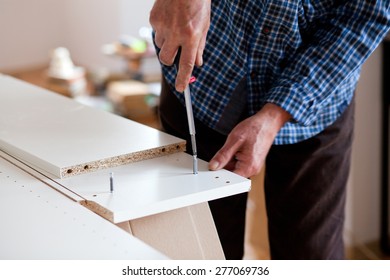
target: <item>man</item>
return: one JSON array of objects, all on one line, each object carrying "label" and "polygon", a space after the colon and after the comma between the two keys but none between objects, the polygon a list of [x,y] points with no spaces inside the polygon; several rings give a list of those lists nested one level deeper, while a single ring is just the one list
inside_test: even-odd
[{"label": "man", "polygon": [[[199,156],[209,162],[210,171],[225,168],[245,177],[250,177],[258,173],[265,163],[265,189],[271,257],[275,259],[344,259],[342,232],[343,228],[346,185],[349,170],[353,131],[354,92],[362,64],[382,40],[390,26],[390,1],[342,1],[330,0],[314,1],[292,0],[225,1],[215,0],[156,0],[149,17],[154,30],[154,39],[162,66],[163,78],[160,112],[162,123],[167,132],[188,139],[183,93],[192,74],[198,79],[191,86],[197,134]],[[243,255],[246,195],[238,195],[209,203],[227,259],[240,259]],[[180,48],[179,70],[172,66]]]}]

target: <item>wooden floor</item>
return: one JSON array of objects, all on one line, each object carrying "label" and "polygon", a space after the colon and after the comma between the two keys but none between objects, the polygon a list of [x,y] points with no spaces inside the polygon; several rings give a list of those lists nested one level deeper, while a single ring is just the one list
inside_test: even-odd
[{"label": "wooden floor", "polygon": [[369,242],[371,243],[363,244],[363,245],[352,248],[347,248],[346,251],[346,258],[350,260],[390,260],[390,255],[385,254],[381,249],[379,243],[380,242]]}]

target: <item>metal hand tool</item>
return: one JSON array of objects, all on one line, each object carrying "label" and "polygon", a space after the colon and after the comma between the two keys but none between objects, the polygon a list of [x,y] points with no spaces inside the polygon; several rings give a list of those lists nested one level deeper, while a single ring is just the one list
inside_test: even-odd
[{"label": "metal hand tool", "polygon": [[[193,174],[197,174],[198,172],[198,168],[197,151],[195,133],[196,135],[195,129],[194,118],[193,114],[191,97],[190,88],[190,84],[196,81],[196,77],[192,76],[189,81],[189,83],[185,89],[184,92],[185,104],[188,122],[189,128],[189,132],[191,137],[191,141],[193,156]],[[180,48],[176,56],[174,65],[175,65],[177,71],[178,73],[179,67],[179,62],[181,50]]]},{"label": "metal hand tool", "polygon": [[196,81],[195,77],[191,77],[189,83],[185,89],[184,93],[186,109],[189,128],[189,132],[191,137],[191,141],[193,156],[193,173],[196,174],[198,173],[197,149],[196,145],[196,141],[195,134],[196,134],[195,129],[194,119],[191,100],[190,85],[192,83]]}]

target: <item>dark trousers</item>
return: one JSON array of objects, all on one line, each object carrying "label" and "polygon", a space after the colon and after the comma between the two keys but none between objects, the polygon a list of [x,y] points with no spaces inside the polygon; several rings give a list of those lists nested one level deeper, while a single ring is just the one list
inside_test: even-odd
[{"label": "dark trousers", "polygon": [[265,192],[269,238],[272,259],[344,259],[343,231],[346,194],[346,186],[349,174],[354,122],[354,99],[351,104],[336,122],[317,135],[307,140],[291,145],[273,145],[266,159]]},{"label": "dark trousers", "polygon": [[[265,189],[271,259],[344,259],[344,252],[342,236],[346,190],[346,184],[349,172],[351,149],[353,134],[353,119],[354,107],[353,102],[340,118],[332,125],[316,136],[297,144],[272,146],[266,161]],[[209,202],[210,207],[226,259],[242,259],[244,252],[244,235],[247,194],[241,194]],[[167,85],[163,81],[160,103],[160,117],[163,128],[166,132],[187,140],[187,151],[191,151],[191,145],[185,109],[171,92]],[[226,137],[195,120],[197,144],[199,158],[209,161],[225,142]]]}]

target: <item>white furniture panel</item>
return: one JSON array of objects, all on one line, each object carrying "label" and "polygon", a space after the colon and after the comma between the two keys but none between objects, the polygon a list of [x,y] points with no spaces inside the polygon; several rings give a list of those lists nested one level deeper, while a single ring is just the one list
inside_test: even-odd
[{"label": "white furniture panel", "polygon": [[0,156],[0,219],[1,223],[0,238],[0,259],[167,259],[163,255],[121,229],[82,206],[28,174],[4,159]]},{"label": "white furniture panel", "polygon": [[[193,157],[181,151],[185,148],[185,141],[120,117],[84,106],[69,99],[5,76],[0,76],[0,217],[6,230],[0,232],[0,258],[48,258],[71,259],[75,258],[98,259],[164,258],[163,254],[158,253],[109,222],[119,223],[129,221],[130,232],[177,258],[223,258],[222,252],[207,203],[211,200],[249,191],[251,181],[226,170],[209,171],[206,162],[199,160],[199,173],[194,175],[192,169]],[[170,225],[174,222],[184,226],[184,220],[188,222],[184,233],[195,231],[191,240],[178,234]],[[167,247],[156,241],[164,230],[173,236]],[[110,172],[114,174],[114,191],[110,192]],[[181,254],[182,244],[188,244],[188,254]],[[167,238],[162,238],[161,243],[167,242]],[[90,210],[107,219],[100,218]],[[162,217],[166,218],[162,224]]]},{"label": "white furniture panel", "polygon": [[[88,173],[77,176],[60,179],[55,179],[56,182],[87,200],[81,203],[115,223],[134,219],[212,200],[248,191],[250,190],[250,180],[244,178],[226,170],[209,171],[206,161],[199,160],[199,173],[195,175],[192,172],[192,156],[185,153],[176,153],[171,155],[138,162],[98,171],[93,173]],[[114,172],[114,192],[110,193],[110,172]]]},{"label": "white furniture panel", "polygon": [[60,178],[145,159],[185,150],[185,141],[157,130],[107,112],[85,106],[70,99],[10,77],[0,74],[0,149],[26,162],[30,165],[40,168]]}]

